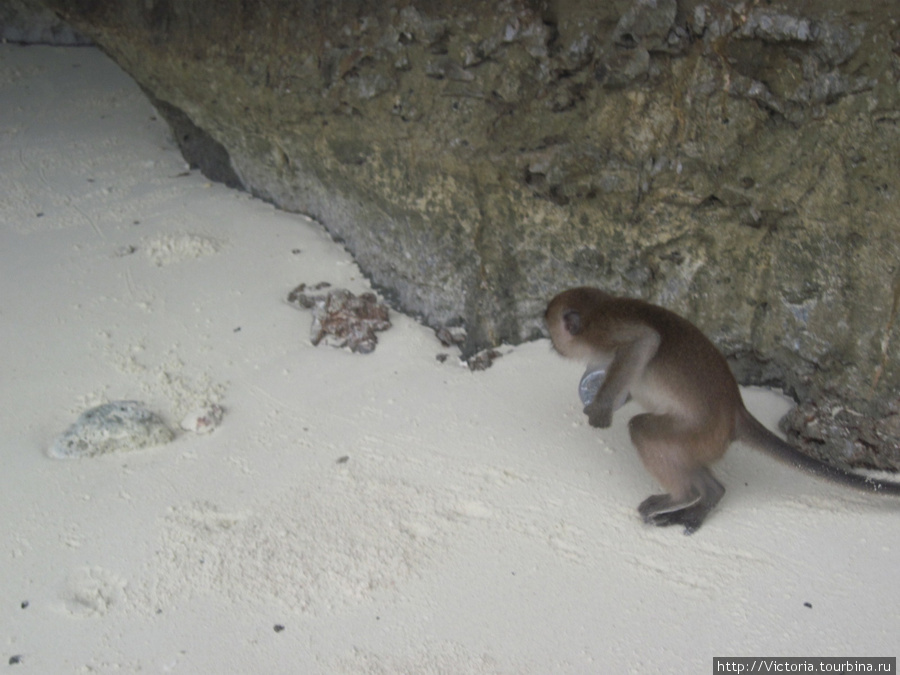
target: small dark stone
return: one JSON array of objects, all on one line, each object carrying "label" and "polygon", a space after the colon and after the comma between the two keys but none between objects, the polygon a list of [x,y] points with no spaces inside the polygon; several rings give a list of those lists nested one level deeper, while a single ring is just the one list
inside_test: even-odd
[{"label": "small dark stone", "polygon": [[499,352],[493,349],[486,349],[474,355],[467,360],[467,364],[470,370],[475,371],[485,370],[491,366],[494,360],[502,356]]},{"label": "small dark stone", "polygon": [[275,624],[273,628],[276,633],[280,633],[280,632],[284,631],[285,627],[284,625],[279,624]]},{"label": "small dark stone", "polygon": [[444,347],[459,346],[465,342],[467,334],[465,328],[459,327],[453,327],[441,326],[435,330],[435,335]]}]

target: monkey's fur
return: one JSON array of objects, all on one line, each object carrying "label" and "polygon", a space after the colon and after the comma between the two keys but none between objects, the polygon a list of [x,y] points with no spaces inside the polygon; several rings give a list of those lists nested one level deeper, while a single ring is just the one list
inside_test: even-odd
[{"label": "monkey's fur", "polygon": [[709,339],[689,321],[668,310],[641,300],[615,297],[595,288],[582,287],[564,291],[549,301],[545,316],[554,349],[563,356],[584,361],[592,368],[606,368],[606,377],[592,401],[583,408],[591,426],[603,428],[610,426],[613,414],[630,396],[646,410],[629,421],[630,435],[644,465],[667,493],[649,496],[637,507],[645,522],[661,526],[684,525],[686,535],[695,532],[726,491],[708,467],[721,458],[734,440],[742,441],[812,474],[859,489],[900,496],[900,484],[875,481],[820,462],[803,454],[769,431],[747,411],[726,360]]}]

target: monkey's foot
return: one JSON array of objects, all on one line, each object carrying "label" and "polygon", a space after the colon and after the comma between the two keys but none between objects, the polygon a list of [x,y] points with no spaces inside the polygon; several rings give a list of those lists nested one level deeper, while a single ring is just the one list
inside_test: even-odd
[{"label": "monkey's foot", "polygon": [[674,525],[683,525],[685,535],[693,534],[701,525],[712,507],[704,502],[698,497],[691,501],[676,502],[669,494],[651,495],[639,505],[638,510],[645,523],[663,527]]}]

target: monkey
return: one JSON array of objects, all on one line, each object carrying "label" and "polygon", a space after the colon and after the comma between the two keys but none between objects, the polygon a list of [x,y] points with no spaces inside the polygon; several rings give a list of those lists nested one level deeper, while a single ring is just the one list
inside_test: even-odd
[{"label": "monkey", "polygon": [[[721,458],[733,441],[740,441],[815,476],[866,491],[900,496],[900,483],[876,481],[811,458],[771,432],[746,409],[735,378],[721,352],[693,323],[668,309],[637,299],[613,296],[597,288],[582,287],[565,290],[551,299],[544,314],[553,349],[564,357],[588,363],[580,392],[586,402],[583,410],[591,427],[608,428],[614,412],[632,398],[645,410],[628,421],[630,437],[645,467],[666,492],[648,497],[637,508],[645,523],[661,526],[683,525],[685,534],[694,534],[723,496],[726,488],[714,477],[709,466]],[[585,389],[585,384],[603,378],[594,395]]]}]

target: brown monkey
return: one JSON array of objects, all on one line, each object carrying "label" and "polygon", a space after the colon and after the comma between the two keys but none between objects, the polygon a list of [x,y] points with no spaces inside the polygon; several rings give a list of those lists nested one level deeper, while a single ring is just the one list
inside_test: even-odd
[{"label": "brown monkey", "polygon": [[581,287],[562,292],[549,302],[545,316],[554,349],[565,357],[586,361],[589,367],[581,384],[605,368],[605,377],[592,399],[587,393],[584,411],[593,427],[610,427],[613,413],[631,397],[647,411],[629,420],[630,436],[646,468],[658,481],[667,493],[648,497],[637,507],[645,522],[661,526],[684,525],[686,535],[695,532],[726,491],[708,467],[723,456],[732,441],[741,440],[811,474],[863,490],[900,496],[900,484],[880,482],[827,465],[803,454],[768,430],[746,410],[735,379],[724,357],[696,326],[669,310],[637,299],[619,298],[594,288]]}]

